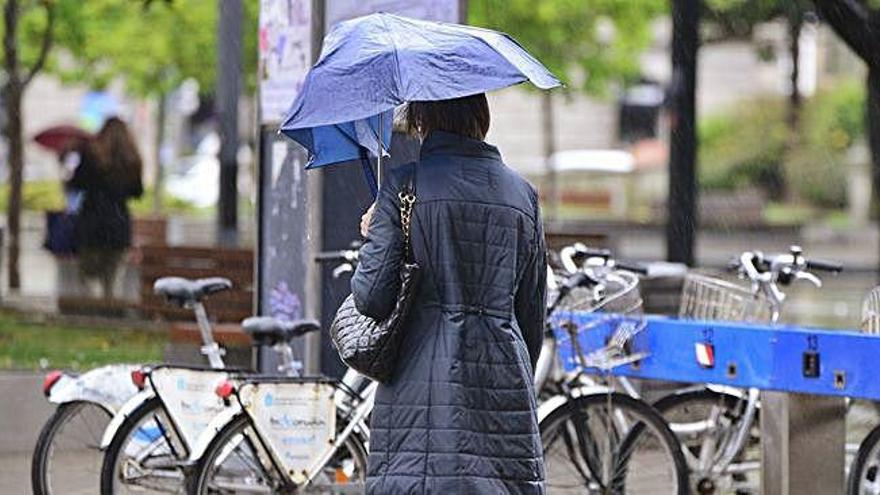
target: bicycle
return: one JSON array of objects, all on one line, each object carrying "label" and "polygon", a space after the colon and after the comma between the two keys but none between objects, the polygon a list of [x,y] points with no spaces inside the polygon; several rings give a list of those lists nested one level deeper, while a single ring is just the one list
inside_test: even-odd
[{"label": "bicycle", "polygon": [[[43,391],[49,401],[59,406],[42,428],[32,456],[31,476],[32,488],[35,495],[47,495],[60,492],[54,488],[60,485],[62,493],[93,492],[99,484],[102,455],[100,447],[102,434],[110,424],[113,418],[138,391],[129,376],[140,367],[134,364],[118,364],[97,368],[80,375],[57,370],[48,373],[42,385]],[[169,277],[156,280],[156,289],[161,292],[174,290],[185,285],[190,285],[199,296],[193,307],[201,333],[204,352],[212,362],[219,351],[211,336],[211,327],[201,303],[203,297],[231,288],[232,284],[227,279],[214,278],[191,281]]]},{"label": "bicycle", "polygon": [[[558,360],[566,372],[550,386],[559,391],[539,406],[539,426],[544,447],[547,490],[556,493],[664,493],[689,494],[687,467],[680,443],[661,415],[647,403],[635,397],[635,391],[616,392],[609,373],[613,368],[642,360],[648,353],[634,351],[634,337],[645,328],[640,316],[642,303],[638,290],[639,278],[633,273],[615,269],[609,253],[575,248],[586,258],[583,263],[574,263],[575,272],[566,277],[551,305],[556,320],[554,343],[559,354]],[[603,329],[611,336],[605,346],[587,353],[582,344],[581,336]],[[595,318],[579,326],[570,312],[599,313]],[[584,288],[586,293],[572,294],[573,288]],[[566,259],[572,259],[570,251],[561,253]],[[589,375],[598,375],[603,383],[598,383]]]},{"label": "bicycle", "polygon": [[[340,382],[323,377],[287,378],[252,376],[234,376],[217,388],[217,395],[231,405],[206,428],[197,443],[199,447],[189,457],[193,466],[187,481],[189,493],[200,494],[224,491],[264,493],[297,493],[314,491],[336,493],[361,493],[364,489],[369,431],[367,419],[372,410],[377,384],[349,370]],[[341,261],[342,265],[333,271],[337,274],[350,270],[357,261],[357,251],[345,250],[318,254],[316,261]]]},{"label": "bicycle", "polygon": [[[880,494],[880,441],[880,424],[869,432],[858,446],[855,456],[851,464],[847,480],[847,494],[854,495]],[[872,335],[880,335],[880,287],[875,287],[864,298],[862,306],[862,320],[860,325],[862,332]],[[846,445],[848,452],[850,446]]]},{"label": "bicycle", "polygon": [[[132,381],[140,391],[114,418],[104,434],[102,445],[105,451],[100,478],[101,494],[136,492],[182,493],[184,488],[186,460],[194,442],[213,417],[225,408],[214,396],[214,388],[228,378],[230,371],[223,363],[221,350],[211,337],[210,324],[201,302],[199,289],[180,279],[175,285],[156,285],[156,291],[175,304],[194,309],[204,340],[211,342],[202,348],[211,363],[211,368],[161,365],[141,368],[132,373]],[[242,323],[243,330],[253,338],[255,354],[265,347],[272,347],[280,357],[279,372],[295,374],[299,368],[289,344],[290,340],[318,329],[317,323],[309,321],[284,322],[266,317],[252,317]]]},{"label": "bicycle", "polygon": [[[732,387],[713,385],[699,385],[675,392],[656,401],[653,405],[669,423],[683,445],[694,492],[702,495],[730,491],[738,493],[758,492],[757,481],[747,476],[760,470],[760,438],[758,427],[760,392],[756,389],[742,390]],[[750,290],[719,279],[691,273],[685,278],[679,317],[695,319],[777,323],[786,296],[780,286],[786,287],[798,280],[805,280],[820,288],[821,280],[809,270],[837,273],[843,268],[835,263],[804,258],[801,248],[792,245],[788,254],[766,255],[758,251],[745,251],[727,267],[750,282]]]}]

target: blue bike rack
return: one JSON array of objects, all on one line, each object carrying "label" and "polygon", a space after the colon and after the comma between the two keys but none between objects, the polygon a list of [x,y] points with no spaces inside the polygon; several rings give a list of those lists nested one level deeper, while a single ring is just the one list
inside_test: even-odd
[{"label": "blue bike rack", "polygon": [[[633,340],[631,351],[649,353],[643,360],[610,370],[612,374],[644,379],[717,384],[776,391],[880,400],[880,381],[874,373],[880,369],[880,337],[847,330],[832,330],[800,327],[688,320],[662,316],[645,316],[646,326]],[[567,312],[558,314],[554,320],[554,329],[560,343],[559,352],[565,367],[570,370],[576,365],[566,326],[574,324],[578,329],[578,339],[585,352],[603,347],[620,324],[633,321],[632,317],[625,317],[593,313]],[[697,353],[702,353],[704,362],[708,353],[714,358],[711,365],[701,364]]]}]

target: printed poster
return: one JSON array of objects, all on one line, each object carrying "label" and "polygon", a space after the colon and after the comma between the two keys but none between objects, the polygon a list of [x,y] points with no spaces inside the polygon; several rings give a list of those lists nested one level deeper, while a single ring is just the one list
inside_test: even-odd
[{"label": "printed poster", "polygon": [[258,39],[259,61],[259,85],[261,120],[264,125],[280,123],[300,90],[312,60],[311,0],[261,0],[260,9]]}]

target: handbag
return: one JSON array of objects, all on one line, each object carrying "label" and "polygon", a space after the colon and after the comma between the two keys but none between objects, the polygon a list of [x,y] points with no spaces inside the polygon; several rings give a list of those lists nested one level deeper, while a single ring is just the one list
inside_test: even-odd
[{"label": "handbag", "polygon": [[43,248],[57,256],[71,256],[76,254],[76,214],[63,211],[46,211],[46,235],[43,244]]},{"label": "handbag", "polygon": [[406,187],[398,194],[402,230],[404,241],[404,262],[399,275],[401,283],[395,306],[390,315],[382,321],[377,321],[360,313],[357,309],[352,294],[347,297],[338,310],[330,328],[330,337],[341,359],[347,366],[376,381],[384,382],[391,378],[396,366],[397,356],[404,330],[403,325],[412,303],[419,278],[420,270],[412,255],[410,234],[413,206],[416,200],[414,185],[414,178],[410,177]]}]

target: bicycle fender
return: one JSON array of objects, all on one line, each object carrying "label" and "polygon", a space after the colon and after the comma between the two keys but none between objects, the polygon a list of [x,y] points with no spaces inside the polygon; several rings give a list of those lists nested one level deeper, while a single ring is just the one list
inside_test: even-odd
[{"label": "bicycle fender", "polygon": [[101,442],[100,449],[104,450],[109,446],[122,424],[132,413],[136,409],[155,396],[152,390],[149,389],[139,392],[129,399],[114,415],[104,432]]},{"label": "bicycle fender", "polygon": [[604,394],[609,392],[608,387],[598,386],[586,386],[577,388],[572,390],[570,396],[566,395],[556,395],[545,401],[539,405],[537,413],[539,424],[555,410],[565,405],[573,398],[577,398],[588,395],[599,394]]},{"label": "bicycle fender", "polygon": [[78,376],[64,373],[57,383],[51,388],[48,399],[51,403],[60,404],[76,401],[83,401],[97,403],[112,413],[118,411],[129,399],[137,394],[138,390],[131,380],[131,372],[140,366],[127,363],[96,368]]},{"label": "bicycle fender", "polygon": [[193,462],[197,462],[204,454],[213,438],[222,428],[233,420],[239,413],[244,413],[237,401],[234,401],[221,412],[215,416],[201,432],[194,443],[191,447],[188,461]]}]

